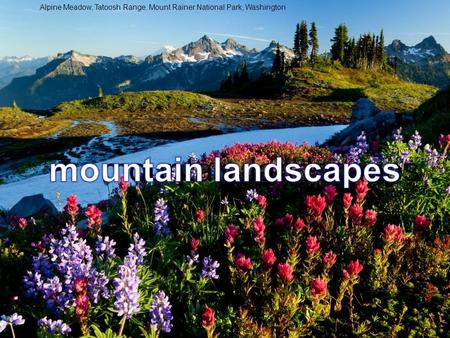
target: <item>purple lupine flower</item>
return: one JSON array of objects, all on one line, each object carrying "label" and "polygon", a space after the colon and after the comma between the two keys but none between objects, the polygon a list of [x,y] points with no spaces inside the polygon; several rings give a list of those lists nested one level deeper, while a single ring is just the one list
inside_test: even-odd
[{"label": "purple lupine flower", "polygon": [[74,282],[76,278],[89,278],[92,274],[93,267],[92,266],[93,260],[92,251],[84,239],[80,238],[76,227],[72,225],[66,225],[61,232],[61,239],[49,237],[47,243],[48,247],[47,253],[43,254],[41,253],[32,258],[32,264],[33,270],[27,272],[23,279],[24,285],[28,296],[36,297],[41,296],[46,302],[48,307],[58,312],[75,305],[75,299]]},{"label": "purple lupine flower", "polygon": [[399,128],[393,131],[392,138],[395,142],[402,142],[403,140],[402,131],[402,127]]},{"label": "purple lupine flower", "polygon": [[42,278],[41,273],[28,271],[26,275],[24,276],[23,281],[26,296],[36,298],[39,294],[40,290],[44,289],[43,288],[43,282]]},{"label": "purple lupine flower", "polygon": [[101,298],[105,299],[109,299],[110,294],[107,286],[109,282],[108,278],[103,271],[98,273],[94,268],[89,279],[88,288],[88,292],[94,304],[98,304]]},{"label": "purple lupine flower", "polygon": [[65,277],[65,284],[73,284],[74,278],[85,278],[89,276],[92,265],[93,257],[91,248],[87,245],[86,240],[80,238],[76,227],[72,225],[66,225],[68,226],[61,231],[62,239],[58,240],[52,240],[49,250],[50,260],[55,263],[58,271],[60,273]]},{"label": "purple lupine flower", "polygon": [[130,246],[128,250],[128,255],[133,255],[136,257],[137,261],[137,265],[143,265],[144,261],[144,257],[146,256],[145,244],[146,244],[144,240],[140,237],[138,233],[133,234],[133,242]]},{"label": "purple lupine flower", "polygon": [[8,324],[8,322],[2,319],[1,318],[4,316],[0,317],[0,333],[3,331],[4,331]]},{"label": "purple lupine flower", "polygon": [[449,187],[445,189],[445,192],[448,194],[450,194],[450,185]]},{"label": "purple lupine flower", "polygon": [[115,248],[116,242],[112,239],[111,239],[107,236],[103,238],[102,236],[98,236],[98,238],[95,244],[95,251],[97,255],[103,259],[114,258],[116,257],[115,252]]},{"label": "purple lupine flower", "polygon": [[116,299],[114,305],[114,309],[118,311],[118,316],[121,317],[125,315],[128,319],[132,317],[133,314],[139,312],[140,308],[139,301],[140,294],[138,290],[140,282],[140,280],[136,263],[137,259],[135,256],[125,256],[124,263],[118,267],[117,277],[113,280],[114,290],[114,295]]},{"label": "purple lupine flower", "polygon": [[371,156],[369,160],[369,162],[374,164],[378,164],[383,162],[383,156],[380,154],[376,154],[378,155]]},{"label": "purple lupine flower", "polygon": [[228,206],[229,204],[228,198],[226,195],[221,201],[221,205]]},{"label": "purple lupine flower", "polygon": [[37,325],[42,328],[46,329],[48,334],[56,334],[67,335],[72,331],[69,325],[65,324],[61,319],[57,320],[47,319],[49,318],[45,317],[39,320],[38,319]]},{"label": "purple lupine flower", "polygon": [[1,316],[1,320],[3,320],[14,326],[17,326],[22,325],[25,323],[25,319],[21,316],[23,315],[17,315],[19,314],[15,313],[9,316],[4,316],[6,315]]},{"label": "purple lupine flower", "polygon": [[369,148],[369,145],[368,147],[366,136],[364,131],[362,131],[360,135],[357,137],[357,141],[356,146],[358,148],[361,150],[361,153],[366,153]]},{"label": "purple lupine flower", "polygon": [[171,310],[171,306],[168,298],[165,293],[161,290],[156,293],[153,297],[153,301],[150,308],[150,315],[149,313],[150,321],[150,325],[157,331],[161,331],[167,333],[171,332],[172,326],[171,322],[173,318]]},{"label": "purple lupine flower", "polygon": [[425,152],[427,155],[426,164],[431,168],[436,168],[438,165],[438,161],[439,163],[440,156],[439,152],[435,149],[431,149],[431,146],[428,144],[426,144],[424,148]]},{"label": "purple lupine flower", "polygon": [[356,147],[351,147],[348,153],[347,158],[349,163],[360,163],[360,157],[362,154],[362,152],[360,148]]},{"label": "purple lupine flower", "polygon": [[44,283],[43,283],[41,292],[42,292],[44,300],[48,301],[47,302],[47,305],[50,309],[55,307],[56,305],[60,305],[62,304],[57,304],[57,302],[63,290],[63,286],[58,276],[53,276],[55,277],[50,278]]},{"label": "purple lupine flower", "polygon": [[401,154],[399,158],[399,160],[401,164],[402,167],[405,163],[410,163],[410,153],[408,151],[404,151],[402,152],[401,153]]},{"label": "purple lupine flower", "polygon": [[198,163],[199,161],[199,160],[195,153],[191,153],[188,158],[188,162],[191,164]]},{"label": "purple lupine flower", "polygon": [[51,262],[50,261],[48,256],[41,253],[40,252],[37,256],[33,256],[32,259],[32,267],[34,271],[38,271],[41,272],[44,277],[50,277],[53,273],[52,274],[53,263]]},{"label": "purple lupine flower", "polygon": [[155,205],[154,212],[154,228],[155,234],[159,236],[162,235],[166,235],[170,234],[170,230],[168,225],[169,221],[169,208],[165,200],[161,198],[159,199],[158,199]]},{"label": "purple lupine flower", "polygon": [[199,255],[197,254],[193,251],[192,250],[190,255],[186,255],[185,258],[188,264],[191,266],[196,263],[198,263],[199,259]]},{"label": "purple lupine flower", "polygon": [[340,164],[344,163],[344,160],[343,155],[338,153],[334,153],[333,156],[333,161],[332,163]]},{"label": "purple lupine flower", "polygon": [[420,147],[422,143],[421,142],[421,137],[417,130],[411,137],[410,141],[408,143],[409,148],[415,151],[416,150]]},{"label": "purple lupine flower", "polygon": [[209,256],[208,257],[204,257],[202,263],[202,270],[200,274],[201,277],[208,279],[218,279],[219,277],[216,270],[220,266],[219,262],[214,260]]},{"label": "purple lupine flower", "polygon": [[139,300],[140,295],[139,290],[140,279],[138,275],[138,262],[142,261],[146,253],[144,248],[145,242],[140,238],[138,234],[133,235],[134,242],[130,246],[128,250],[128,255],[125,257],[124,262],[118,269],[117,277],[113,280],[114,290],[114,295],[116,299],[114,305],[114,309],[118,310],[118,316],[126,316],[126,318],[131,318],[133,314],[139,312],[140,309]]},{"label": "purple lupine flower", "polygon": [[0,333],[8,326],[6,325],[17,326],[22,325],[25,323],[25,319],[20,315],[19,315],[16,313],[13,314],[9,316],[3,315],[0,316]]},{"label": "purple lupine flower", "polygon": [[257,189],[249,189],[251,190],[247,190],[246,195],[246,200],[250,202],[254,200],[257,200],[258,196],[258,194],[256,190]]}]

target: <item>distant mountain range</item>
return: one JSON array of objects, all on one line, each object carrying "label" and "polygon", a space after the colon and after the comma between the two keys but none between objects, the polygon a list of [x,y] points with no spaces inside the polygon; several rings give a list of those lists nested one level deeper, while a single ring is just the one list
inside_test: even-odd
[{"label": "distant mountain range", "polygon": [[52,58],[50,57],[37,58],[33,58],[29,56],[22,57],[6,57],[0,58],[0,88],[2,88],[9,84],[14,78],[31,75],[35,73],[36,69],[48,63]]},{"label": "distant mountain range", "polygon": [[[232,39],[228,39],[224,42],[220,43],[205,35],[201,38],[180,48],[166,47],[158,54],[150,55],[143,59],[132,56],[124,56],[113,58],[102,56],[85,55],[75,51],[59,54],[41,67],[37,68],[35,74],[14,78],[11,83],[0,90],[0,106],[11,105],[14,100],[20,107],[34,109],[46,109],[51,108],[64,101],[97,96],[99,86],[105,94],[112,94],[124,91],[159,90],[171,89],[197,91],[210,91],[219,89],[221,83],[226,77],[229,72],[233,72],[246,60],[250,77],[257,77],[261,72],[270,70],[276,50],[277,45],[274,41],[265,49],[259,52],[239,44]],[[281,47],[288,59],[293,58],[293,52],[285,47]]]},{"label": "distant mountain range", "polygon": [[[98,96],[99,86],[105,94],[116,94],[124,91],[163,90],[213,91],[219,89],[221,83],[230,72],[236,71],[243,61],[247,62],[250,77],[255,78],[262,72],[271,69],[277,46],[275,41],[261,51],[250,49],[229,38],[221,43],[205,35],[195,42],[191,42],[180,48],[167,46],[149,56],[142,58],[131,56],[110,57],[88,55],[73,51],[59,54],[54,57],[37,58],[25,57],[21,58],[9,57],[0,59],[0,106],[10,106],[14,100],[21,107],[31,109],[45,109],[52,108],[64,101]],[[431,84],[442,88],[450,84],[450,55],[431,35],[415,46],[408,46],[396,39],[384,49],[392,61],[396,55],[398,73],[401,78],[408,81]],[[291,49],[280,46],[288,59],[292,59],[294,55]]]},{"label": "distant mountain range", "polygon": [[392,61],[394,57],[397,57],[397,68],[399,76],[403,79],[413,82],[431,84],[440,87],[444,87],[450,84],[450,54],[437,42],[433,36],[429,36],[419,43],[414,46],[407,46],[399,40],[395,40],[389,45],[385,49]]}]

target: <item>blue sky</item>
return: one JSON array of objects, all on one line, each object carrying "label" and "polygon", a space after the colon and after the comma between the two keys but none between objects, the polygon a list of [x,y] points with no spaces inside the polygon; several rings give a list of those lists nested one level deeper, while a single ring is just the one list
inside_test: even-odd
[{"label": "blue sky", "polygon": [[[114,56],[125,54],[144,56],[149,54],[165,45],[170,45],[178,47],[207,34],[219,41],[225,40],[227,36],[234,36],[236,40],[246,45],[260,49],[266,47],[270,40],[276,40],[288,46],[292,45],[293,31],[298,20],[317,21],[321,51],[328,50],[335,26],[343,22],[349,26],[350,34],[355,36],[368,31],[377,33],[383,27],[387,43],[397,37],[407,44],[415,44],[431,34],[449,51],[450,47],[450,2],[446,0],[421,1],[391,0],[366,1],[346,0],[273,0],[245,1],[229,0],[224,2],[233,3],[285,4],[288,10],[284,12],[186,12],[182,13],[170,12],[113,13],[109,12],[59,12],[47,13],[38,11],[42,0],[1,0],[0,5],[0,56],[21,55],[44,56],[73,49],[89,54]],[[116,3],[144,4],[151,3],[223,3],[220,1],[190,1],[184,0],[174,1],[120,0]],[[115,0],[47,0],[48,4],[78,3],[91,4],[96,3],[115,4]]]}]

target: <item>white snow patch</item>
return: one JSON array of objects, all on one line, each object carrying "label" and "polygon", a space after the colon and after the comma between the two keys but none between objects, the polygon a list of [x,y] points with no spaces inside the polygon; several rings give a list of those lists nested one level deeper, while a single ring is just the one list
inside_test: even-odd
[{"label": "white snow patch", "polygon": [[62,58],[67,59],[65,60],[70,59],[75,62],[79,62],[83,64],[83,65],[87,67],[97,62],[98,57],[97,56],[87,55],[81,54],[75,51],[71,51],[63,55]]},{"label": "white snow patch", "polygon": [[[334,126],[287,128],[283,129],[259,130],[246,132],[234,133],[195,139],[187,141],[166,144],[135,153],[113,158],[103,163],[142,163],[149,157],[153,163],[173,163],[176,156],[182,156],[185,160],[193,151],[198,155],[221,149],[225,146],[238,142],[247,143],[267,142],[273,140],[277,140],[281,142],[292,142],[298,144],[308,142],[312,144],[323,142],[332,135],[346,127],[345,125],[336,125]],[[37,176],[13,183],[0,185],[0,208],[9,209],[23,197],[41,193],[61,210],[65,202],[66,197],[72,194],[77,194],[79,202],[83,205],[96,202],[108,198],[108,192],[117,185],[111,182],[110,187],[101,180],[91,183],[81,181],[75,182],[50,182],[49,174]],[[59,193],[62,200],[58,200]]]}]

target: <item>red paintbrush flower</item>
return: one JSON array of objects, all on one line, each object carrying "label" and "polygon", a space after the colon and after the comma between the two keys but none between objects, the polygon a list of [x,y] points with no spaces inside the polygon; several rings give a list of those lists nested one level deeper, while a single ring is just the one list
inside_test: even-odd
[{"label": "red paintbrush flower", "polygon": [[328,205],[332,204],[334,200],[337,195],[337,191],[335,186],[331,185],[327,185],[324,189],[324,194],[326,201]]},{"label": "red paintbrush flower", "polygon": [[420,231],[428,230],[430,226],[431,223],[429,219],[424,215],[417,215],[415,219],[415,230]]},{"label": "red paintbrush flower", "polygon": [[343,203],[344,209],[348,210],[350,208],[353,198],[351,194],[352,193],[344,193],[343,198]]},{"label": "red paintbrush flower", "polygon": [[190,242],[191,250],[195,252],[196,252],[200,243],[200,240],[198,239],[192,238]]},{"label": "red paintbrush flower", "polygon": [[322,213],[326,206],[326,201],[324,197],[320,195],[316,195],[318,196],[307,196],[305,200],[306,207],[309,214],[315,217],[319,217],[323,214]]},{"label": "red paintbrush flower", "polygon": [[366,227],[370,227],[374,226],[377,220],[377,212],[373,210],[369,209],[365,211],[365,225]]},{"label": "red paintbrush flower", "polygon": [[327,291],[327,284],[326,280],[320,278],[316,278],[310,281],[310,292],[312,296],[312,297],[316,299],[316,301],[326,295]]},{"label": "red paintbrush flower", "polygon": [[308,255],[312,255],[317,252],[320,248],[320,244],[318,241],[317,237],[313,236],[308,236],[306,240],[306,247]]},{"label": "red paintbrush flower", "polygon": [[354,224],[360,224],[363,216],[363,210],[362,206],[358,205],[359,204],[355,204],[350,207],[349,214],[350,218]]},{"label": "red paintbrush flower", "polygon": [[325,254],[324,259],[325,266],[329,269],[335,264],[337,259],[337,255],[332,251],[329,251],[329,252]]},{"label": "red paintbrush flower", "polygon": [[274,252],[273,250],[269,248],[263,252],[262,259],[263,265],[265,269],[269,269],[273,266],[276,261],[276,257]]},{"label": "red paintbrush flower", "polygon": [[235,264],[237,268],[243,271],[246,271],[250,269],[252,265],[251,259],[247,257],[241,253],[238,253],[235,258]]},{"label": "red paintbrush flower", "polygon": [[204,210],[200,209],[198,210],[197,210],[195,214],[195,218],[198,223],[203,223],[204,219],[205,221],[206,215],[205,213]]},{"label": "red paintbrush flower", "polygon": [[356,195],[356,200],[359,204],[363,202],[366,197],[369,190],[368,186],[368,182],[365,180],[361,180],[356,183],[356,189],[355,187]]},{"label": "red paintbrush flower", "polygon": [[354,261],[350,261],[348,265],[344,270],[343,268],[343,275],[345,279],[353,278],[357,277],[362,270],[363,270],[363,266],[358,260]]},{"label": "red paintbrush flower", "polygon": [[279,263],[278,266],[278,275],[281,280],[285,283],[290,283],[293,279],[294,278],[293,273],[294,272],[292,266],[288,263]]},{"label": "red paintbrush flower", "polygon": [[397,225],[392,224],[388,224],[384,229],[384,239],[388,242],[402,242],[403,240],[403,232],[401,227]]},{"label": "red paintbrush flower", "polygon": [[202,315],[202,325],[206,330],[210,330],[214,327],[215,323],[215,313],[214,309],[210,308],[211,307],[206,306],[204,311]]}]

